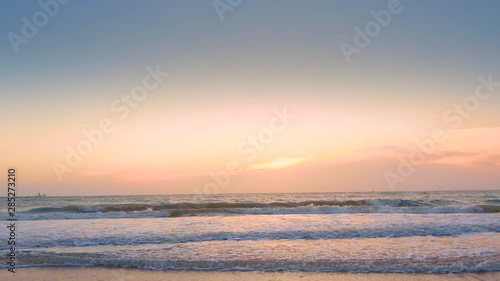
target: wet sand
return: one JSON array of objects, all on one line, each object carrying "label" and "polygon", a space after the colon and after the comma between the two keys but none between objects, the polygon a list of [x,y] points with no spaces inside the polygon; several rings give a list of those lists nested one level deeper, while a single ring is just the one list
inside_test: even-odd
[{"label": "wet sand", "polygon": [[468,280],[493,281],[500,280],[500,272],[485,273],[443,274],[390,274],[368,273],[320,273],[298,272],[244,272],[190,271],[155,271],[132,269],[88,268],[18,268],[14,274],[3,268],[0,272],[0,280],[45,281],[61,281],[65,280],[78,281],[160,281],[168,280],[171,281],[197,281],[201,280],[208,281],[253,281],[257,280],[261,281],[303,281],[305,280],[312,281],[399,281],[403,280],[408,281]]}]

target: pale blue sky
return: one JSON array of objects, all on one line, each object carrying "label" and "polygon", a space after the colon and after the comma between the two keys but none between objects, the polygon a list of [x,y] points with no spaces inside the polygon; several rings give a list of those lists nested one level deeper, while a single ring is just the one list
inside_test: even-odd
[{"label": "pale blue sky", "polygon": [[[310,158],[314,161],[339,160],[339,155],[350,154],[349,162],[359,158],[357,147],[342,148],[342,144],[371,143],[365,148],[377,169],[369,168],[372,162],[360,163],[352,172],[352,178],[335,176],[326,178],[318,190],[328,190],[335,181],[339,188],[347,188],[342,178],[358,187],[370,188],[367,183],[376,183],[383,190],[383,161],[377,158],[382,152],[370,146],[377,141],[383,146],[408,146],[408,139],[415,135],[425,136],[436,127],[450,127],[443,120],[442,113],[474,92],[479,76],[493,75],[495,81],[500,81],[500,2],[495,0],[400,1],[403,8],[380,33],[348,63],[339,46],[343,41],[353,45],[354,29],[374,20],[370,12],[385,9],[391,0],[301,0],[245,0],[220,20],[211,0],[186,1],[74,0],[66,5],[59,5],[59,12],[26,44],[20,44],[18,54],[13,49],[7,35],[12,32],[21,35],[24,17],[31,19],[41,8],[37,1],[0,1],[0,126],[4,128],[0,146],[10,163],[21,163],[33,176],[31,184],[49,186],[62,194],[71,181],[59,185],[49,163],[64,160],[65,146],[75,146],[81,138],[81,131],[96,126],[101,118],[111,117],[110,104],[142,81],[146,66],[158,65],[172,75],[153,92],[128,121],[117,124],[118,129],[84,164],[69,175],[78,184],[88,183],[98,189],[99,184],[120,186],[141,168],[143,180],[161,179],[154,192],[160,191],[170,179],[163,175],[183,177],[187,171],[194,173],[176,192],[191,193],[194,180],[202,185],[206,180],[206,171],[217,168],[222,159],[228,160],[239,142],[262,126],[272,109],[290,106],[305,119],[283,139],[283,143],[298,143],[305,139],[318,141],[290,147],[285,151],[269,149],[258,164],[296,157]],[[464,120],[461,129],[470,130],[457,135],[459,141],[446,143],[448,150],[478,150],[478,155],[497,160],[494,138],[488,146],[476,143],[474,129],[500,127],[500,96],[496,94],[481,104],[471,119]],[[498,183],[496,170],[488,177],[478,168],[466,176],[463,159],[441,160],[436,165],[452,165],[455,170],[444,173],[449,179],[461,174],[471,182],[457,180],[440,187],[435,175],[440,171],[434,166],[413,189],[423,185],[439,188],[477,188],[471,185],[480,177],[489,189]],[[194,167],[187,154],[199,157],[199,167]],[[359,181],[358,172],[374,175]],[[296,182],[301,186],[310,186],[309,182]],[[305,172],[292,174],[309,178]],[[159,170],[157,175],[148,174],[151,170]],[[108,166],[108,159],[118,164]],[[141,163],[136,157],[147,157]],[[391,154],[396,165],[398,158]],[[248,192],[242,184],[241,192]]]}]

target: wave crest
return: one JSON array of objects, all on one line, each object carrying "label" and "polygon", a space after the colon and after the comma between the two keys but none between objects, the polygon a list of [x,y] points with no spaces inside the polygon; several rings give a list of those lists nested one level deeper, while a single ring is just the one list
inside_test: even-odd
[{"label": "wave crest", "polygon": [[244,203],[227,202],[209,203],[141,204],[106,204],[85,206],[81,205],[71,205],[59,207],[44,207],[29,209],[23,213],[31,216],[45,216],[53,214],[62,218],[66,214],[73,218],[77,215],[92,214],[104,217],[114,217],[123,215],[123,217],[132,217],[140,212],[140,216],[168,217],[237,214],[327,214],[350,213],[496,213],[500,212],[500,205],[447,206],[442,204],[433,204],[428,202],[399,199],[368,199],[366,200],[356,200],[334,201],[324,200],[293,202],[254,203],[250,202]]}]

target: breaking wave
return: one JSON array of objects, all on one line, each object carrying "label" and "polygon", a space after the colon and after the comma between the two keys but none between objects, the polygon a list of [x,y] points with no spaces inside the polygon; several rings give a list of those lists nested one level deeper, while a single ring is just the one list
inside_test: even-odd
[{"label": "breaking wave", "polygon": [[394,199],[368,199],[364,200],[330,201],[324,200],[293,202],[249,203],[234,203],[230,202],[210,203],[187,203],[165,204],[106,204],[85,206],[81,205],[71,205],[60,207],[42,207],[30,209],[23,212],[21,218],[25,220],[55,218],[65,219],[88,218],[155,217],[169,217],[219,215],[244,214],[325,214],[358,213],[499,213],[500,205],[482,205],[460,206],[447,205],[442,202],[428,202],[412,200]]}]

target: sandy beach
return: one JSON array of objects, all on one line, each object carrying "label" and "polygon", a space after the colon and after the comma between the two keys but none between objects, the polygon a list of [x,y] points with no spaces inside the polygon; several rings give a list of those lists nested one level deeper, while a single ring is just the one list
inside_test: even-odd
[{"label": "sandy beach", "polygon": [[0,280],[60,281],[66,280],[79,281],[158,281],[162,280],[177,281],[196,281],[200,280],[211,281],[231,281],[235,280],[244,281],[266,280],[267,281],[296,281],[300,280],[317,281],[398,281],[404,280],[411,281],[423,281],[472,280],[491,281],[500,280],[500,272],[465,274],[387,274],[371,273],[367,274],[359,273],[319,273],[297,272],[240,272],[228,271],[224,272],[208,271],[154,271],[130,269],[88,268],[19,268],[14,275],[6,270],[0,271]]}]

